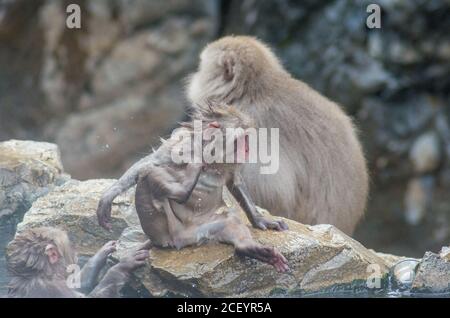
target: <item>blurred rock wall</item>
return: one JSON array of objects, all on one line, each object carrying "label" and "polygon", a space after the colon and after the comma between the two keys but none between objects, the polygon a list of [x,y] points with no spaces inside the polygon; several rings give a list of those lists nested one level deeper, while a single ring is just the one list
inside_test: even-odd
[{"label": "blurred rock wall", "polygon": [[[189,0],[152,1],[138,0],[52,1],[0,0],[0,140],[15,138],[54,141],[60,146],[64,166],[74,177],[82,179],[118,175],[137,158],[143,155],[184,116],[186,104],[183,94],[183,79],[196,68],[199,50],[209,41],[221,34],[248,34],[257,36],[272,45],[289,71],[341,105],[354,117],[359,128],[369,162],[372,179],[369,210],[356,235],[358,239],[379,250],[420,257],[424,250],[435,250],[450,240],[450,35],[450,0],[391,0],[363,1],[337,0],[270,0],[266,1],[246,0]],[[66,5],[75,2],[82,7],[82,29],[70,30],[65,27]],[[382,9],[382,29],[369,29],[364,25],[368,14],[365,9],[369,3],[378,3]]]},{"label": "blurred rock wall", "polygon": [[[63,161],[69,172],[80,179],[116,175],[138,157],[145,153],[184,116],[183,79],[195,68],[199,51],[216,32],[214,2],[181,0],[159,1],[131,0],[59,1],[45,1],[2,1],[0,17],[0,103],[1,107],[0,130],[0,140],[11,138],[54,140],[60,147]],[[78,3],[82,9],[81,29],[66,29],[66,8],[69,3]]]}]

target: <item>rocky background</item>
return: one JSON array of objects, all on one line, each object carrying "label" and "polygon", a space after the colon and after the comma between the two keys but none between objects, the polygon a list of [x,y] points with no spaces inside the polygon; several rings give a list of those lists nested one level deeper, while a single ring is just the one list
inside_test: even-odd
[{"label": "rocky background", "polygon": [[[212,0],[97,0],[93,1],[57,0],[0,0],[0,140],[24,139],[54,142],[59,146],[65,170],[75,178],[82,180],[103,177],[117,177],[134,161],[143,155],[185,116],[187,104],[183,94],[183,79],[196,68],[199,50],[208,42],[224,34],[246,34],[255,35],[272,45],[289,71],[347,109],[358,125],[369,162],[372,181],[367,216],[358,229],[355,237],[367,247],[401,255],[421,257],[427,249],[436,252],[450,240],[450,36],[450,0],[377,1],[315,0],[296,1]],[[70,3],[78,3],[82,10],[82,28],[78,30],[65,28],[65,8]],[[382,9],[382,29],[365,28],[368,3],[379,3]],[[0,215],[12,214],[7,208],[0,192]]]}]

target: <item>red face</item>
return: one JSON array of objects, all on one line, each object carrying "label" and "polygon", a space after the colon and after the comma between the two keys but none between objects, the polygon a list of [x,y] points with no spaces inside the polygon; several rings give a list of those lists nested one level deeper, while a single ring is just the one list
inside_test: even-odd
[{"label": "red face", "polygon": [[48,244],[45,249],[45,253],[47,256],[49,261],[52,265],[58,262],[60,257],[59,253],[55,245],[51,244]]},{"label": "red face", "polygon": [[[246,162],[247,160],[248,162],[249,152],[249,137],[247,134],[243,134],[245,135],[238,136],[234,141],[235,161],[237,158],[238,154],[243,154]],[[208,128],[218,129],[221,128],[221,124],[216,121],[208,123]]]}]

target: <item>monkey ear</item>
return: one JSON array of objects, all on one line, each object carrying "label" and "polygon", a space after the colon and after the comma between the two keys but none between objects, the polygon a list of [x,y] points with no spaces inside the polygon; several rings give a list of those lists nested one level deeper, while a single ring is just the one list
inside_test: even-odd
[{"label": "monkey ear", "polygon": [[208,128],[220,128],[220,124],[216,121],[212,122],[211,121],[208,125]]},{"label": "monkey ear", "polygon": [[228,82],[229,81],[233,80],[233,79],[235,75],[235,59],[232,53],[224,53],[221,59],[221,64],[223,68],[223,76],[224,80]]},{"label": "monkey ear", "polygon": [[45,253],[47,256],[50,264],[54,264],[58,262],[59,260],[59,253],[55,245],[51,244],[48,244],[45,249]]}]

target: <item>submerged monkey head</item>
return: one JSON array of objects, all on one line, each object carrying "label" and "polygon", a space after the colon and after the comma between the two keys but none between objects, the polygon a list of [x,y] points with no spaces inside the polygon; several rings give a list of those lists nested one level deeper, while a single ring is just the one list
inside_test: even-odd
[{"label": "submerged monkey head", "polygon": [[41,275],[49,275],[65,273],[67,265],[76,263],[76,256],[66,232],[55,228],[45,227],[28,229],[18,234],[7,246],[7,259],[8,269],[13,276],[25,278],[30,277],[35,277]]},{"label": "submerged monkey head", "polygon": [[257,98],[259,93],[263,90],[269,89],[273,81],[274,76],[279,79],[280,74],[288,75],[272,51],[266,45],[255,38],[247,36],[227,36],[209,44],[201,53],[198,71],[190,76],[188,80],[187,95],[190,100],[194,105],[209,100],[223,101],[230,104],[242,98]]}]

